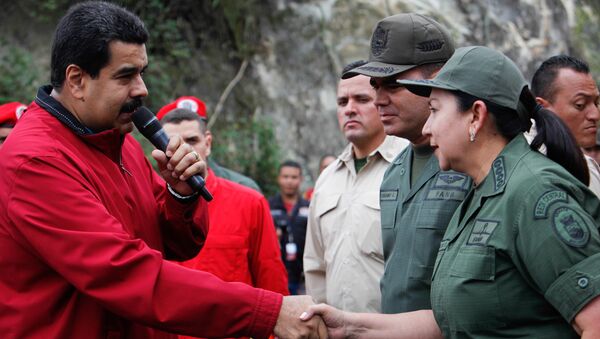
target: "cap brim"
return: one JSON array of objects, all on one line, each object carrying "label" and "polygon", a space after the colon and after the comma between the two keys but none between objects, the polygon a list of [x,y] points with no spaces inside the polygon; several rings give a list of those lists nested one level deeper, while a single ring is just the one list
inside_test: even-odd
[{"label": "cap brim", "polygon": [[413,68],[418,66],[416,65],[400,65],[390,64],[378,62],[369,62],[362,66],[358,67],[346,72],[342,75],[342,79],[347,79],[353,77],[357,75],[363,75],[371,77],[389,77]]},{"label": "cap brim", "polygon": [[404,85],[409,91],[416,95],[425,97],[429,97],[431,93],[432,88],[437,88],[447,90],[459,90],[454,87],[444,83],[438,81],[425,79],[416,79],[414,80],[397,80],[397,83]]}]

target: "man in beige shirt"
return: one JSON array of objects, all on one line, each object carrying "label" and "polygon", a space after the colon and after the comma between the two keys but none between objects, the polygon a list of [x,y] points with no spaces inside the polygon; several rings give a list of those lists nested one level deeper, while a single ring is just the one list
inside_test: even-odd
[{"label": "man in beige shirt", "polygon": [[[317,181],[310,207],[304,257],[304,268],[307,292],[318,302],[324,302],[341,309],[357,312],[380,312],[381,296],[379,284],[384,268],[380,221],[379,188],[385,171],[390,163],[409,144],[406,140],[391,136],[386,136],[377,109],[374,104],[375,92],[369,82],[369,77],[361,75],[339,81],[337,96],[337,115],[340,128],[350,143],[336,160],[323,171]],[[344,72],[362,66],[367,62],[355,62],[345,67]]]}]

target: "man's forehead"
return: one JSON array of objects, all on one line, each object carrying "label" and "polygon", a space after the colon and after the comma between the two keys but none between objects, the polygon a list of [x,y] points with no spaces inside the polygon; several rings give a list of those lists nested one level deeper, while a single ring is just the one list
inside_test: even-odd
[{"label": "man's forehead", "polygon": [[140,70],[145,69],[148,65],[148,60],[145,44],[129,43],[116,40],[109,43],[109,48],[110,54],[108,66],[113,68],[117,72],[118,72],[124,69],[133,69]]},{"label": "man's forehead", "polygon": [[191,134],[200,134],[200,125],[198,121],[194,120],[182,120],[178,122],[167,122],[163,124],[163,128],[167,130],[176,130],[182,133]]},{"label": "man's forehead", "polygon": [[571,93],[573,93],[583,89],[597,93],[598,89],[597,85],[595,81],[590,73],[579,72],[575,70],[568,68],[561,68],[558,72],[555,79],[554,84],[557,88],[565,91]]},{"label": "man's forehead", "polygon": [[352,95],[357,92],[363,92],[367,93],[371,92],[372,88],[370,82],[370,78],[362,75],[359,75],[354,77],[340,80],[338,88],[338,96],[345,96]]}]

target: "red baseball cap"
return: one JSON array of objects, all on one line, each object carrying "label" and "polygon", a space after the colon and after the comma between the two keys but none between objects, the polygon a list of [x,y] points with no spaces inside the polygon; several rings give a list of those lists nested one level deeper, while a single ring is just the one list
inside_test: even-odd
[{"label": "red baseball cap", "polygon": [[182,96],[173,102],[166,105],[159,110],[156,115],[156,119],[160,120],[168,113],[175,109],[182,108],[195,112],[201,117],[205,120],[207,118],[206,107],[205,103],[201,100],[195,97],[191,96]]},{"label": "red baseball cap", "polygon": [[16,124],[17,121],[21,116],[27,107],[23,104],[19,102],[13,102],[1,105],[0,106],[0,125],[5,124]]}]

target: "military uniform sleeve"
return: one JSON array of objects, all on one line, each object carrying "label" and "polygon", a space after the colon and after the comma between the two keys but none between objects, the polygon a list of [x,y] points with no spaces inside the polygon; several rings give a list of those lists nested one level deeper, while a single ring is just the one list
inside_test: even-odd
[{"label": "military uniform sleeve", "polygon": [[286,270],[281,259],[279,244],[270,212],[267,201],[262,197],[253,202],[255,222],[250,231],[250,260],[251,270],[255,286],[261,288],[287,295],[289,294]]},{"label": "military uniform sleeve", "polygon": [[564,187],[548,185],[544,188],[531,190],[523,200],[514,225],[516,236],[516,248],[519,261],[526,272],[525,277],[529,277],[544,296],[561,314],[570,323],[581,308],[600,293],[600,238],[597,227],[597,222],[579,205],[577,197],[582,197],[584,193],[569,190]]},{"label": "military uniform sleeve", "polygon": [[213,337],[230,336],[235,337],[244,335],[260,338],[267,338],[274,327],[283,298],[280,294],[253,288],[241,283],[226,283],[210,274],[185,268],[163,260],[161,253],[148,247],[145,242],[125,231],[123,225],[111,215],[95,195],[93,190],[77,171],[70,171],[68,160],[49,158],[32,160],[22,165],[16,175],[17,179],[8,195],[7,204],[11,236],[21,245],[79,291],[95,299],[100,305],[122,317],[167,331],[197,336]]},{"label": "military uniform sleeve", "polygon": [[305,277],[306,288],[307,294],[311,296],[317,303],[322,302],[326,302],[326,264],[324,258],[324,247],[319,220],[316,209],[319,204],[319,195],[317,192],[310,204],[307,225],[307,231],[303,259],[303,266]]}]

